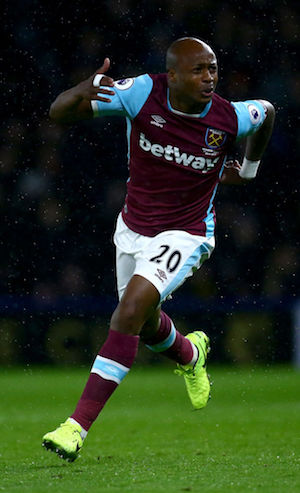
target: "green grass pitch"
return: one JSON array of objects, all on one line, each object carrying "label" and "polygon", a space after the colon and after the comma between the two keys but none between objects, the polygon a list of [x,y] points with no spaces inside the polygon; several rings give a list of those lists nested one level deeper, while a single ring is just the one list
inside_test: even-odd
[{"label": "green grass pitch", "polygon": [[212,399],[204,410],[192,411],[185,391],[183,379],[173,374],[172,367],[167,366],[143,368],[136,364],[109,402],[88,435],[79,460],[68,464],[41,447],[41,438],[44,433],[53,429],[71,413],[86,379],[88,369],[59,369],[55,368],[1,369],[1,406],[0,491],[30,493],[75,493],[79,492],[152,493],[208,492],[231,493],[259,492],[264,493],[296,493],[300,491],[300,372],[286,367],[245,369],[212,367],[209,371],[213,380]]}]

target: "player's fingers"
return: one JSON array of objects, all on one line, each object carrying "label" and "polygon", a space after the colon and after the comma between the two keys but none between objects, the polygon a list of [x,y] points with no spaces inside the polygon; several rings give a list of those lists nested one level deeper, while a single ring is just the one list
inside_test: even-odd
[{"label": "player's fingers", "polygon": [[114,95],[115,93],[115,92],[107,87],[107,88],[104,86],[102,86],[98,88],[97,89],[94,93],[98,95],[99,93],[103,94]]},{"label": "player's fingers", "polygon": [[92,75],[93,85],[94,87],[98,87],[101,85],[106,85],[111,87],[114,85],[114,81],[111,77],[104,75],[108,70],[110,66],[110,60],[107,56],[104,60],[103,64],[95,73],[93,77]]},{"label": "player's fingers", "polygon": [[100,71],[101,73],[105,73],[109,70],[110,66],[110,60],[107,56],[104,60],[102,67],[101,66]]},{"label": "player's fingers", "polygon": [[99,69],[97,69],[95,73],[99,73],[103,74],[107,72],[109,70],[110,64],[110,59],[106,57],[104,60],[103,64],[102,65]]},{"label": "player's fingers", "polygon": [[112,78],[100,73],[96,73],[93,78],[93,86],[95,87],[104,86],[108,86],[113,87],[114,85],[114,81]]},{"label": "player's fingers", "polygon": [[238,160],[230,160],[226,162],[225,167],[227,168],[231,168],[240,169],[240,164]]},{"label": "player's fingers", "polygon": [[111,102],[111,99],[101,96],[98,95],[94,98],[92,99],[97,100],[104,102]]},{"label": "player's fingers", "polygon": [[107,57],[106,56],[102,65],[98,70],[97,68],[96,74],[104,74],[109,70],[110,66],[110,59]]},{"label": "player's fingers", "polygon": [[238,170],[242,167],[241,166],[238,160],[234,160],[233,162],[233,166],[232,164],[233,168],[234,168]]}]

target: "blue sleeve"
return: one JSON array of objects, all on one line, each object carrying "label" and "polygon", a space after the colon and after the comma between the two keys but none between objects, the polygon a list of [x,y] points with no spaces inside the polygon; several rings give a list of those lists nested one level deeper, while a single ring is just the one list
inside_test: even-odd
[{"label": "blue sleeve", "polygon": [[231,102],[235,110],[237,116],[238,124],[238,129],[237,138],[246,137],[256,132],[265,120],[266,114],[263,105],[259,101],[255,100],[249,100],[241,102]]},{"label": "blue sleeve", "polygon": [[112,102],[104,102],[95,100],[91,101],[94,117],[110,115],[119,115],[128,117],[132,120],[137,115],[146,101],[153,87],[153,82],[151,78],[148,74],[144,74],[135,78],[129,78],[116,81],[113,89],[115,93],[113,96],[109,96]]}]

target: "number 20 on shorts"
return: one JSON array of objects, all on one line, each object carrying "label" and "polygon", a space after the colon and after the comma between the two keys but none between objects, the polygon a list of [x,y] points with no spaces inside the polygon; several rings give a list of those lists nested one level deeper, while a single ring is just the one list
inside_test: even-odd
[{"label": "number 20 on shorts", "polygon": [[168,245],[160,245],[160,250],[161,250],[159,254],[151,258],[150,261],[157,263],[165,262],[167,271],[171,273],[175,271],[179,264],[181,260],[181,253],[177,250],[175,250],[170,252],[170,246]]}]

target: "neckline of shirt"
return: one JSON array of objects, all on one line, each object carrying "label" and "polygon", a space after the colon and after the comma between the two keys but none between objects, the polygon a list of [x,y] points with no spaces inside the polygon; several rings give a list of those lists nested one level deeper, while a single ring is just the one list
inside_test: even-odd
[{"label": "neckline of shirt", "polygon": [[167,104],[170,111],[176,114],[181,116],[185,116],[195,118],[203,118],[206,116],[210,109],[212,104],[212,100],[208,103],[206,105],[202,112],[197,114],[193,114],[182,112],[173,108],[171,105],[169,97],[169,87],[167,90]]}]

